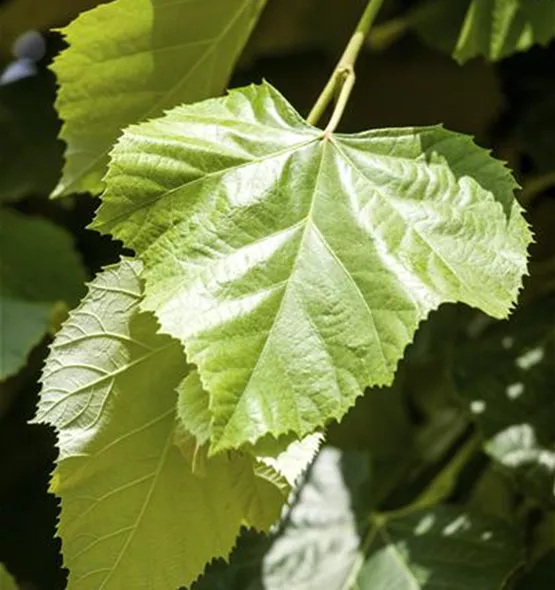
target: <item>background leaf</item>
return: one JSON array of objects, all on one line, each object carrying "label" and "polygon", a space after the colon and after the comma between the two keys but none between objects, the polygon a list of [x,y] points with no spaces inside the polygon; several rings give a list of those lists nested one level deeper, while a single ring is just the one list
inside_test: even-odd
[{"label": "background leaf", "polygon": [[116,0],[83,14],[62,31],[69,47],[56,58],[53,67],[60,85],[56,107],[64,123],[61,136],[67,144],[65,172],[53,196],[59,196],[75,192],[100,192],[110,150],[123,128],[132,123],[161,115],[164,110],[182,102],[194,102],[221,92],[266,0],[185,0]]},{"label": "background leaf", "polygon": [[7,209],[0,209],[0,380],[14,374],[23,366],[30,351],[42,338],[51,325],[51,318],[57,302],[64,302],[72,307],[84,291],[85,273],[68,232],[44,219],[28,217]]},{"label": "background leaf", "polygon": [[454,506],[441,505],[424,510],[408,511],[398,515],[378,513],[369,502],[368,493],[372,486],[372,473],[368,471],[368,456],[363,453],[344,453],[328,446],[320,453],[278,533],[271,539],[269,547],[259,544],[258,554],[246,543],[233,556],[229,568],[217,570],[217,575],[207,574],[194,589],[219,588],[218,581],[225,580],[227,590],[246,590],[294,588],[298,590],[316,590],[325,586],[330,590],[356,588],[361,590],[418,589],[433,590],[447,586],[463,590],[476,587],[481,590],[501,589],[510,575],[522,561],[522,540],[513,527],[497,519],[466,511]]},{"label": "background leaf", "polygon": [[9,573],[1,563],[0,566],[0,590],[17,590],[17,586],[15,581]]},{"label": "background leaf", "polygon": [[390,384],[396,367],[419,322],[443,301],[461,301],[501,318],[506,315],[515,298],[525,266],[530,234],[512,194],[515,184],[507,170],[467,138],[436,127],[381,130],[329,138],[305,122],[272,86],[264,84],[230,92],[229,96],[175,109],[162,118],[127,130],[114,149],[105,193],[93,227],[119,238],[145,262],[145,309],[155,311],[163,330],[182,341],[211,398],[213,452],[255,442],[261,436],[294,432],[301,437],[333,418],[339,419],[368,385]]},{"label": "background leaf", "polygon": [[531,571],[526,574],[519,582],[516,587],[516,590],[551,590],[555,584],[555,550],[553,550],[536,564]]},{"label": "background leaf", "polygon": [[491,61],[497,61],[513,53],[526,50],[535,44],[547,44],[555,35],[555,4],[550,0],[471,0],[432,0],[430,9],[418,13],[417,28],[425,40],[450,52],[457,61],[461,63],[480,55]]},{"label": "background leaf", "polygon": [[[325,437],[317,431],[300,440],[292,436],[284,436],[279,438],[267,437],[258,441],[256,445],[244,448],[255,460],[255,469],[262,478],[268,478],[287,493],[295,484],[314,457]],[[192,370],[178,386],[178,417],[183,428],[181,443],[186,445],[185,454],[193,469],[202,468],[206,460],[201,448],[209,443],[211,432],[212,416],[209,405],[210,396],[203,388],[198,371]]]},{"label": "background leaf", "polygon": [[463,350],[455,366],[459,391],[473,418],[479,425],[485,438],[485,448],[488,453],[517,476],[531,493],[554,505],[555,457],[555,356],[555,299],[549,298],[544,301],[537,302],[515,313],[509,320],[496,324],[481,337],[481,344],[479,349],[472,343]]},{"label": "background leaf", "polygon": [[62,144],[57,139],[59,122],[52,105],[55,92],[54,80],[52,74],[46,71],[42,71],[37,75],[9,84],[0,86],[0,202],[11,201],[37,194],[41,195],[48,194],[56,185],[62,166]]}]

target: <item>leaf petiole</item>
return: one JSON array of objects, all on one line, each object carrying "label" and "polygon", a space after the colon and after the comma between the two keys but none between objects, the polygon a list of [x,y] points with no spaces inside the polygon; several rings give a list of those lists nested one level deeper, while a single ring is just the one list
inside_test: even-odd
[{"label": "leaf petiole", "polygon": [[339,97],[333,113],[325,131],[326,135],[331,134],[337,126],[343,113],[355,81],[354,65],[371,27],[382,5],[385,0],[369,0],[366,8],[360,19],[352,36],[327,83],[309,114],[306,121],[314,126],[319,120],[332,100],[338,88],[340,88]]}]

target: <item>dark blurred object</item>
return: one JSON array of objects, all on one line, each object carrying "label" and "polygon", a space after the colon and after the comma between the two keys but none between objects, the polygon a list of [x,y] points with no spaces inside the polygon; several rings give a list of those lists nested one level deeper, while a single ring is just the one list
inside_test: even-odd
[{"label": "dark blurred object", "polygon": [[50,475],[53,470],[57,452],[55,447],[56,439],[52,429],[42,425],[30,425],[26,422],[33,417],[37,400],[39,375],[46,349],[40,346],[32,354],[27,367],[16,376],[0,383],[0,397],[9,396],[12,402],[0,417],[0,455],[1,475],[0,496],[0,562],[4,563],[24,590],[62,590],[65,586],[66,573],[62,568],[59,539],[55,538],[55,525],[59,511],[59,502],[54,496],[47,493]]},{"label": "dark blurred object", "polygon": [[15,41],[12,47],[13,56],[19,59],[28,59],[38,63],[46,54],[46,41],[40,32],[33,30],[29,30],[18,37]]},{"label": "dark blurred object", "polygon": [[26,58],[22,58],[13,61],[7,65],[0,75],[0,86],[7,85],[26,78],[36,75],[38,70],[34,61]]}]

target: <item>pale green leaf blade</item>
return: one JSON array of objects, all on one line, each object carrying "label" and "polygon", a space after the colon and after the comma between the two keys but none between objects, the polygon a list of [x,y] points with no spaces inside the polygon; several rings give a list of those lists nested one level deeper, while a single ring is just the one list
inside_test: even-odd
[{"label": "pale green leaf blade", "polygon": [[308,434],[332,418],[340,418],[367,386],[390,384],[397,364],[418,325],[439,303],[461,301],[497,317],[506,316],[515,300],[526,265],[526,248],[532,238],[512,193],[516,185],[506,168],[465,137],[437,127],[376,130],[355,135],[327,135],[306,123],[274,88],[266,84],[233,91],[229,96],[175,109],[162,118],[127,130],[115,147],[104,196],[94,227],[121,240],[145,261],[145,308],[155,312],[164,331],[180,339],[211,397],[212,452],[254,442],[264,435]]},{"label": "pale green leaf blade", "polygon": [[[300,440],[287,436],[276,439],[268,437],[259,440],[253,447],[244,449],[254,458],[254,469],[262,478],[271,480],[286,493],[292,488],[315,456],[324,439],[323,433],[316,432]],[[209,395],[203,388],[198,371],[192,370],[178,386],[178,417],[185,432],[181,433],[181,442],[185,456],[192,465],[205,464],[199,449],[210,441],[212,417],[209,406]]]},{"label": "pale green leaf blade", "polygon": [[281,475],[293,488],[317,454],[324,440],[324,435],[319,432],[315,432],[299,440],[293,440],[284,448],[271,454],[267,454],[263,456],[259,453],[258,458],[261,463]]},{"label": "pale green leaf blade", "polygon": [[64,324],[55,339],[43,373],[43,387],[35,422],[49,422],[58,432],[60,454],[52,482],[52,490],[62,497],[62,509],[58,531],[62,539],[64,562],[70,571],[69,588],[105,590],[129,587],[138,589],[173,588],[193,582],[211,558],[228,556],[242,523],[264,530],[276,521],[284,501],[283,492],[272,482],[258,479],[252,457],[236,453],[206,460],[202,477],[193,473],[175,443],[177,387],[189,368],[179,342],[157,333],[157,325],[151,314],[137,314],[143,289],[138,276],[142,264],[127,259],[104,271],[91,283],[88,295]]},{"label": "pale green leaf blade", "polygon": [[[235,451],[227,452],[227,458],[233,470],[233,489],[228,491],[241,507],[243,521],[245,525],[264,532],[269,530],[271,526],[277,522],[286,499],[292,487],[282,474],[272,467],[265,464],[252,454]],[[188,467],[197,477],[202,479],[206,478],[215,458],[208,457],[208,446],[201,446],[195,436],[185,430],[180,422],[176,428],[174,441],[186,461]]]},{"label": "pale green leaf blade", "polygon": [[[245,517],[248,524],[259,530],[266,530],[277,521],[284,500],[314,457],[324,437],[319,433],[315,433],[302,440],[278,439],[263,439],[254,447],[239,453],[231,452],[229,456],[234,457],[238,464],[244,465],[243,489],[239,495],[245,499]],[[211,433],[211,417],[208,393],[204,390],[197,370],[192,370],[177,388],[179,394],[177,409],[180,426],[178,430],[178,443],[184,456],[195,472],[204,473],[206,464],[210,459],[206,458],[207,448]]]},{"label": "pale green leaf blade", "polygon": [[3,564],[0,564],[0,590],[17,590],[17,585],[14,579],[6,569]]},{"label": "pale green leaf blade", "polygon": [[66,162],[62,178],[53,194],[59,196],[75,192],[100,192],[110,149],[123,129],[130,124],[161,115],[167,109],[183,102],[193,102],[218,94],[223,90],[235,63],[264,5],[266,0],[117,0],[82,14],[62,31],[69,46],[55,61],[53,67],[60,86],[56,106],[64,123],[60,137],[67,143]]},{"label": "pale green leaf blade", "polygon": [[414,11],[413,24],[428,42],[452,53],[453,57],[461,63],[478,56],[482,56],[491,61],[496,61],[520,51],[524,51],[536,44],[546,45],[555,35],[555,3],[551,0],[536,0],[532,2],[528,0],[454,0],[447,2],[443,0],[435,0],[433,8],[426,11]]},{"label": "pale green leaf blade", "polygon": [[455,365],[458,391],[473,418],[480,427],[485,439],[485,450],[513,474],[527,491],[551,505],[555,505],[555,405],[553,397],[555,386],[555,299],[551,297],[543,301],[538,301],[517,311],[509,320],[496,324],[481,336],[479,348],[473,341],[466,349],[462,349]]},{"label": "pale green leaf blade", "polygon": [[197,371],[193,369],[179,385],[177,389],[178,393],[177,414],[180,421],[184,429],[194,437],[197,446],[205,445],[210,440],[211,426],[211,416],[209,408],[209,394],[204,390]]},{"label": "pale green leaf blade", "polygon": [[0,380],[13,375],[24,365],[31,349],[38,344],[51,325],[51,317],[57,302],[63,302],[71,306],[75,304],[83,292],[86,275],[81,262],[73,246],[71,236],[63,229],[44,219],[32,218],[8,209],[0,209]]}]

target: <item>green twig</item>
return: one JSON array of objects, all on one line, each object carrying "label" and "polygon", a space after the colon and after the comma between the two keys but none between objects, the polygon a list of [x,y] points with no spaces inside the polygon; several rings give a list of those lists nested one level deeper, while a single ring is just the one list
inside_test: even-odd
[{"label": "green twig", "polygon": [[355,80],[354,65],[370,29],[384,0],[369,0],[366,8],[358,23],[356,28],[350,40],[327,83],[307,118],[309,124],[315,125],[319,120],[332,100],[338,88],[341,89],[335,110],[326,128],[326,134],[331,134],[335,129],[345,108]]},{"label": "green twig", "polygon": [[367,45],[371,50],[378,51],[382,51],[388,48],[392,44],[402,37],[411,29],[415,29],[420,25],[433,22],[437,19],[441,19],[445,4],[445,0],[424,0],[403,13],[402,15],[386,21],[372,28],[367,40]]},{"label": "green twig", "polygon": [[523,183],[523,187],[518,198],[521,204],[525,207],[529,207],[538,195],[555,186],[555,172],[550,172],[542,174],[536,175],[524,179]]}]

